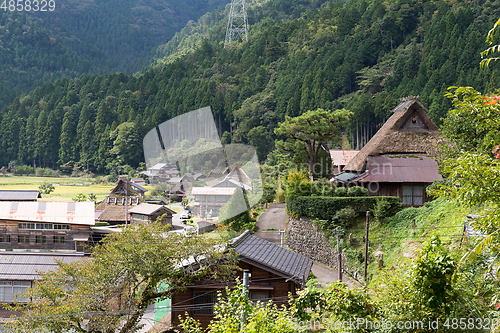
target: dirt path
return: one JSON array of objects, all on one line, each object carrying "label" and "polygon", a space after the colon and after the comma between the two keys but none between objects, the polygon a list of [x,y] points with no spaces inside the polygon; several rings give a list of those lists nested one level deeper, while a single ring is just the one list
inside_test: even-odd
[{"label": "dirt path", "polygon": [[[315,276],[317,281],[322,284],[323,287],[326,287],[326,284],[330,284],[338,280],[338,270],[328,267],[318,262],[314,262],[312,267],[312,271]],[[357,281],[350,279],[344,272],[343,281],[349,288],[357,288],[361,285]]]}]

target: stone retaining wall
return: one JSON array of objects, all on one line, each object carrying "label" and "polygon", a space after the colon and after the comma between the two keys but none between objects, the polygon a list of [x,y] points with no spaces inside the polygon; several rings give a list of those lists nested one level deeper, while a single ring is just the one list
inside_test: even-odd
[{"label": "stone retaining wall", "polygon": [[[298,219],[297,218],[289,217],[287,237],[287,246],[295,252],[313,260],[338,270],[338,257],[336,249],[332,248],[325,232],[316,226],[311,219],[302,217]],[[343,271],[358,281],[360,277],[359,273],[346,267],[347,258],[343,255]]]}]

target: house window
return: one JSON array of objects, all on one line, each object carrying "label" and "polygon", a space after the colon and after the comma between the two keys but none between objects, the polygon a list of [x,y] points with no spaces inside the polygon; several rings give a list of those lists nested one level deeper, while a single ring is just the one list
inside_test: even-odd
[{"label": "house window", "polygon": [[30,238],[29,235],[19,235],[18,238],[18,243],[28,243],[30,242]]},{"label": "house window", "polygon": [[53,227],[53,229],[62,230],[68,230],[70,229],[70,225],[68,224],[54,224]]},{"label": "house window", "polygon": [[64,237],[65,236],[54,236],[53,239],[53,243],[58,244],[63,244],[65,242]]},{"label": "house window", "polygon": [[269,296],[268,292],[250,292],[249,298],[252,303],[253,303],[255,307],[259,301],[261,305],[263,305],[267,304],[269,300]]},{"label": "house window", "polygon": [[33,223],[18,223],[18,229],[35,229],[35,225],[37,224]]},{"label": "house window", "polygon": [[46,243],[46,236],[37,235],[36,238],[36,243],[38,244],[42,244]]},{"label": "house window", "polygon": [[21,294],[25,294],[27,288],[31,287],[31,281],[0,281],[0,303],[13,303],[14,298],[21,302],[28,302],[29,299],[21,297],[20,295],[14,296],[19,293]]},{"label": "house window", "polygon": [[6,243],[10,242],[10,235],[0,235],[0,243]]},{"label": "house window", "polygon": [[403,205],[406,206],[421,206],[423,205],[424,197],[424,187],[422,186],[414,186],[404,185],[403,188]]},{"label": "house window", "polygon": [[55,229],[52,224],[48,223],[18,223],[18,229],[31,230],[50,230],[54,228]]},{"label": "house window", "polygon": [[194,314],[209,314],[209,315],[213,314],[213,306],[215,302],[217,299],[217,295],[215,291],[204,292],[200,292],[196,291],[194,293]]},{"label": "house window", "polygon": [[147,215],[137,214],[133,214],[132,216],[133,220],[144,221],[148,221],[148,217]]}]

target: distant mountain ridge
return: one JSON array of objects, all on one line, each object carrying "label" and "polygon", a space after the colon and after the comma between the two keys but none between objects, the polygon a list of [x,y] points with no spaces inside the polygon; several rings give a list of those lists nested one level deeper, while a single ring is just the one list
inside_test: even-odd
[{"label": "distant mountain ridge", "polygon": [[64,77],[73,78],[83,74],[98,74],[120,72],[131,74],[136,72],[150,63],[154,50],[158,45],[167,41],[190,20],[196,20],[207,12],[226,5],[230,0],[134,0],[66,0],[57,2],[55,11],[40,12],[28,11],[21,12],[0,10],[0,89],[3,93],[0,97],[0,109],[13,100],[15,96],[33,89],[45,83]]}]

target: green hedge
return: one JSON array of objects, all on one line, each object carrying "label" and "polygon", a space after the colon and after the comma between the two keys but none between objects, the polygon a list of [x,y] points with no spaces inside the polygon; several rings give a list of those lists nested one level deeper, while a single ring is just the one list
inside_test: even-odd
[{"label": "green hedge", "polygon": [[330,197],[308,196],[304,196],[300,197],[286,197],[286,208],[290,215],[295,215],[332,221],[336,213],[341,209],[349,207],[353,209],[357,214],[361,214],[367,211],[373,211],[374,208],[378,201],[383,200],[390,205],[387,209],[386,216],[392,216],[400,210],[402,209],[402,205],[398,197],[382,196],[356,197]]}]

